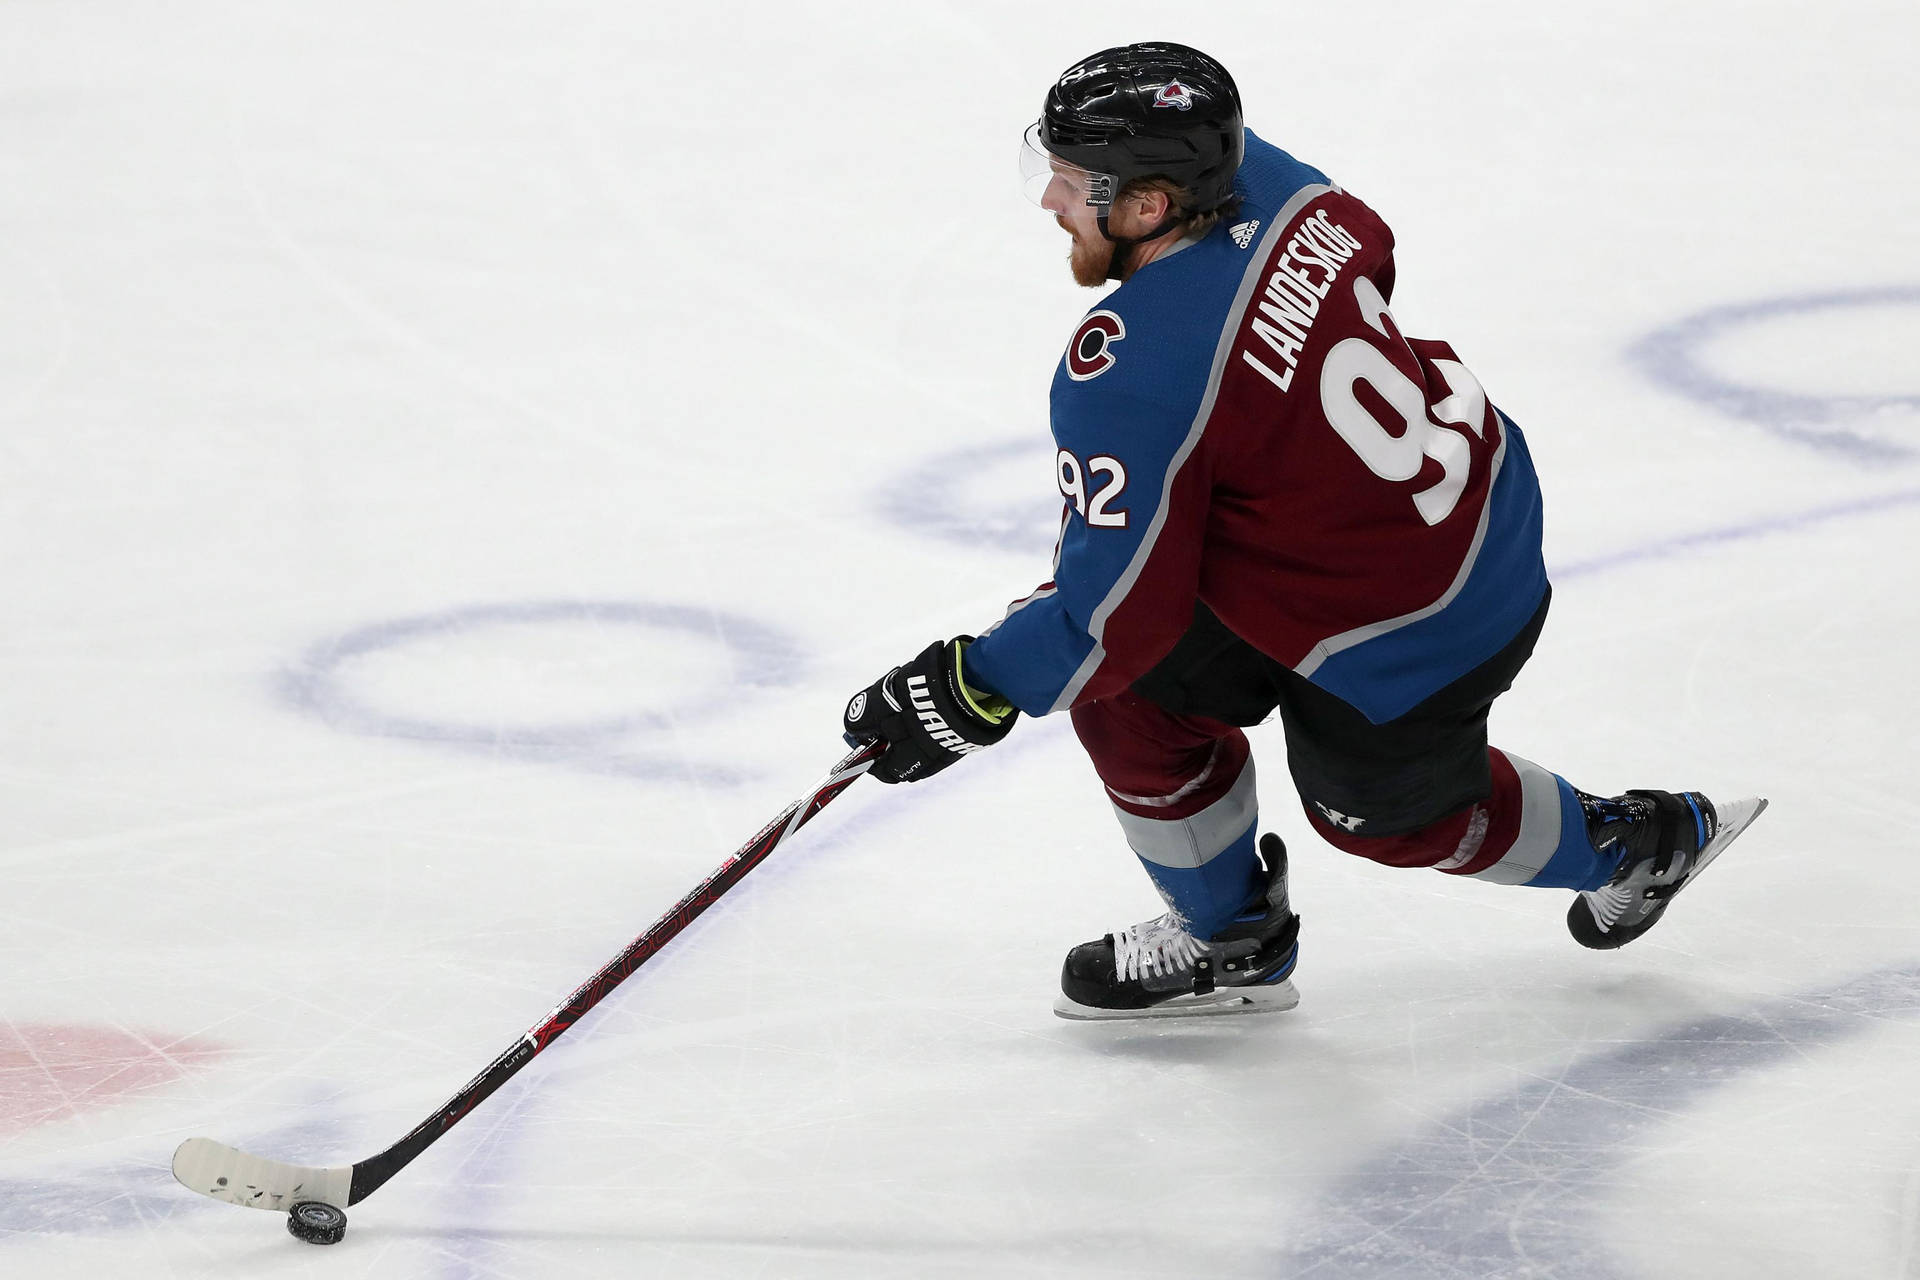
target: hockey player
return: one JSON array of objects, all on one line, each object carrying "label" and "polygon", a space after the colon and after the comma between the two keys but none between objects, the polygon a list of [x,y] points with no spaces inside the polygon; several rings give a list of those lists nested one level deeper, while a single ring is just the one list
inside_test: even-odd
[{"label": "hockey player", "polygon": [[1070,1018],[1124,1017],[1291,1008],[1299,922],[1287,903],[1285,850],[1273,834],[1258,840],[1254,769],[1243,728],[1279,713],[1293,780],[1315,831],[1334,847],[1387,864],[1576,892],[1568,927],[1583,946],[1617,948],[1646,932],[1687,884],[1766,806],[1760,798],[1717,804],[1697,792],[1638,791],[1603,799],[1487,741],[1487,711],[1529,658],[1548,612],[1539,488],[1524,438],[1446,343],[1406,336],[1389,309],[1395,274],[1392,233],[1376,213],[1315,170],[1244,129],[1236,85],[1218,61],[1185,46],[1157,42],[1104,50],[1066,70],[1025,139],[1030,188],[1071,238],[1071,270],[1084,286],[1120,282],[1076,327],[1055,375],[1050,405],[1064,511],[1052,578],[981,635],[936,642],[850,700],[843,721],[848,740],[889,744],[871,772],[884,782],[917,781],[1006,736],[1019,715],[1069,711],[1128,842],[1165,900],[1166,913],[1070,951],[1057,1010]]}]

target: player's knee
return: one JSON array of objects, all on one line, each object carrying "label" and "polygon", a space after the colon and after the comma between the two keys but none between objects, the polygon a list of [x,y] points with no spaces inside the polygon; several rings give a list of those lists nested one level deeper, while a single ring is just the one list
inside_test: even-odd
[{"label": "player's knee", "polygon": [[1176,817],[1193,812],[1232,789],[1250,759],[1246,736],[1231,726],[1201,726],[1175,720],[1143,701],[1124,696],[1078,707],[1072,711],[1074,727],[1100,779],[1118,801],[1136,801],[1151,806],[1156,817],[1167,804],[1182,806]]},{"label": "player's knee", "polygon": [[1409,830],[1404,829],[1383,835],[1368,829],[1372,824],[1356,820],[1316,802],[1305,802],[1305,810],[1319,835],[1337,849],[1386,865],[1400,867],[1434,867],[1455,858],[1471,832],[1472,805]]}]

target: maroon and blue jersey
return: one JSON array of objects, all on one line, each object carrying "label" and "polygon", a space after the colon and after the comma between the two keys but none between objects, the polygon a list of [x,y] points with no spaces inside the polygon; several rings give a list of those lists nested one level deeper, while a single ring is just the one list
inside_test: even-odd
[{"label": "maroon and blue jersey", "polygon": [[966,657],[967,678],[1038,715],[1120,692],[1169,651],[1203,600],[1237,635],[1379,722],[1395,718],[1497,652],[1532,617],[1546,590],[1538,484],[1522,437],[1445,343],[1406,337],[1387,308],[1394,282],[1393,235],[1375,213],[1324,176],[1248,132],[1237,207],[1207,234],[1149,262],[1084,317],[1062,358],[1050,395],[1058,478],[1067,503],[1052,578],[973,643]]}]

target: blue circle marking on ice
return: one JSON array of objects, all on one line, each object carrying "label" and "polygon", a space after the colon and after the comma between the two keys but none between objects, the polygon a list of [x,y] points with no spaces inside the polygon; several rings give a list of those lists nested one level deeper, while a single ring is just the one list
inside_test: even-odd
[{"label": "blue circle marking on ice", "polygon": [[[1628,1274],[1596,1232],[1591,1210],[1663,1126],[1723,1090],[1920,1010],[1920,964],[1874,970],[1839,983],[1765,1003],[1744,1013],[1704,1017],[1575,1062],[1564,1072],[1491,1097],[1427,1126],[1337,1179],[1326,1195],[1286,1226],[1291,1242],[1277,1275],[1345,1280],[1396,1277],[1552,1275],[1557,1280],[1620,1280]],[[185,1193],[147,1161],[0,1176],[0,1245],[43,1237],[153,1228],[154,1223],[213,1210],[215,1201]],[[244,1148],[317,1161],[343,1152],[343,1133],[331,1117],[247,1138]],[[464,1140],[493,1150],[543,1096],[521,1080],[494,1126]],[[455,1247],[444,1275],[493,1274]],[[480,1235],[467,1226],[428,1232],[453,1239]]]},{"label": "blue circle marking on ice", "polygon": [[1779,321],[1831,321],[1869,309],[1920,308],[1920,286],[1897,286],[1789,296],[1721,306],[1688,315],[1641,338],[1627,352],[1631,362],[1659,385],[1732,416],[1758,425],[1777,435],[1870,464],[1919,456],[1920,450],[1873,434],[1866,426],[1875,417],[1892,413],[1920,413],[1920,387],[1889,393],[1813,392],[1751,383],[1711,367],[1709,349],[1736,343]]},{"label": "blue circle marking on ice", "polygon": [[[14,1175],[0,1175],[0,1246],[28,1243],[50,1237],[96,1237],[108,1231],[130,1230],[151,1231],[157,1224],[211,1210],[219,1201],[188,1192],[174,1183],[166,1165],[149,1159],[117,1159],[109,1163],[24,1170]],[[243,1148],[297,1161],[337,1158],[352,1134],[338,1118],[338,1092],[325,1099],[316,1099],[302,1108],[308,1118],[272,1130],[246,1135]]]},{"label": "blue circle marking on ice", "polygon": [[[686,762],[653,761],[623,748],[623,739],[678,729],[708,718],[727,703],[760,689],[792,684],[802,665],[796,642],[759,621],[706,608],[647,602],[563,600],[477,605],[372,624],[320,642],[278,675],[283,700],[348,732],[479,748],[527,759],[575,764],[599,772],[684,775]],[[393,659],[431,662],[434,646],[461,646],[469,663],[491,643],[515,650],[520,660],[546,643],[555,648],[584,628],[596,635],[632,639],[651,634],[693,648],[721,668],[703,679],[687,680],[677,669],[668,671],[656,703],[562,718],[513,718],[499,714],[456,716],[398,710],[356,688],[356,676],[377,662]],[[494,664],[496,675],[509,677],[526,666],[511,655]],[[489,690],[479,688],[473,696],[484,703]]]},{"label": "blue circle marking on ice", "polygon": [[1620,1178],[1620,1167],[1677,1115],[1728,1085],[1799,1059],[1811,1050],[1920,1011],[1920,965],[1873,971],[1838,986],[1767,1004],[1746,1014],[1705,1017],[1660,1035],[1571,1063],[1565,1071],[1481,1102],[1413,1135],[1339,1180],[1336,1190],[1302,1217],[1284,1274],[1358,1280],[1365,1277],[1544,1275],[1543,1258],[1556,1280],[1619,1280],[1625,1273],[1596,1232],[1590,1209]]},{"label": "blue circle marking on ice", "polygon": [[1061,496],[1045,479],[1053,452],[1046,433],[1032,437],[967,447],[924,459],[890,481],[879,500],[880,512],[894,525],[975,549],[1047,553],[1060,529]]}]

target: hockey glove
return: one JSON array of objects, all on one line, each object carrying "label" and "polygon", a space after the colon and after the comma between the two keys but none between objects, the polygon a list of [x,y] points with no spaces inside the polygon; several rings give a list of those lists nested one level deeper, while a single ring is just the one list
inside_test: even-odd
[{"label": "hockey glove", "polygon": [[851,699],[844,714],[844,736],[851,746],[878,739],[888,746],[870,770],[871,776],[885,783],[920,781],[968,754],[999,742],[1009,731],[1020,713],[1007,701],[966,687],[961,670],[964,652],[973,637],[934,643],[907,663],[893,670]]}]

